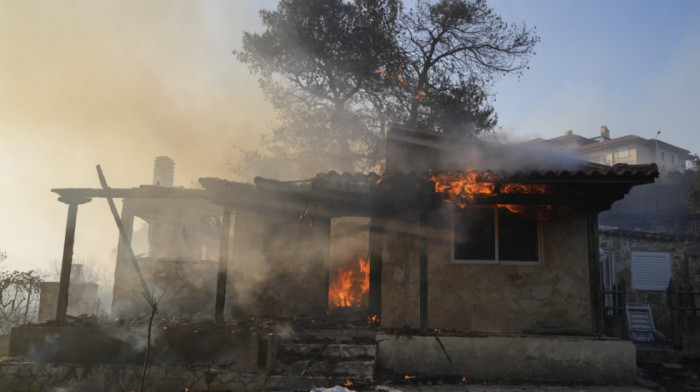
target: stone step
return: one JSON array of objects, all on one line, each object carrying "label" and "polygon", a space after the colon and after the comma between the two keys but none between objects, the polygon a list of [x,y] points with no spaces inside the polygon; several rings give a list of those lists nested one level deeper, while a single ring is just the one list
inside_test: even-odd
[{"label": "stone step", "polygon": [[299,376],[277,375],[270,375],[267,379],[262,391],[266,392],[281,391],[302,392],[307,392],[315,388],[326,387],[331,387],[337,385],[345,385],[348,379],[316,376]]},{"label": "stone step", "polygon": [[377,348],[375,344],[329,344],[325,346],[320,343],[283,343],[279,349],[279,353],[285,356],[291,356],[295,358],[304,358],[318,356],[320,351],[323,350],[320,357],[327,358],[336,358],[340,359],[357,358],[372,358],[376,357]]},{"label": "stone step", "polygon": [[311,362],[310,360],[301,360],[290,363],[278,363],[276,372],[286,376],[301,375],[316,376],[346,377],[351,378],[368,380],[373,377],[375,366],[375,360],[361,361],[332,361],[324,360]]}]

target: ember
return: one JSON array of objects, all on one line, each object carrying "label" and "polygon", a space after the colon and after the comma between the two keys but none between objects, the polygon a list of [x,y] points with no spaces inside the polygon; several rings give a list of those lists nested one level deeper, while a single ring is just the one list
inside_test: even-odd
[{"label": "ember", "polygon": [[360,307],[366,304],[368,300],[369,284],[369,258],[359,258],[357,263],[344,267],[340,267],[337,272],[336,278],[332,280],[329,289],[329,309],[334,309],[344,307]]},{"label": "ember", "polygon": [[373,325],[378,324],[379,322],[379,317],[375,314],[371,314],[367,316],[367,323]]},{"label": "ember", "polygon": [[512,183],[504,184],[500,189],[500,193],[509,193],[532,194],[546,194],[552,192],[551,186],[543,184],[532,184]]}]

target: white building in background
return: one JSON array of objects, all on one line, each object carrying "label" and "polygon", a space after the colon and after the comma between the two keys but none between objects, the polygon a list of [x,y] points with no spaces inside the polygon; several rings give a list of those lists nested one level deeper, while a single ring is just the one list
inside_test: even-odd
[{"label": "white building in background", "polygon": [[575,152],[588,161],[611,166],[617,163],[638,164],[656,163],[661,173],[677,170],[682,171],[686,169],[686,161],[693,159],[689,151],[656,139],[646,139],[636,135],[627,135],[616,138],[611,138],[609,129],[605,126],[601,126],[601,136],[590,138],[584,137],[567,130],[564,135],[550,139],[537,139],[536,142],[544,143],[557,149]]}]

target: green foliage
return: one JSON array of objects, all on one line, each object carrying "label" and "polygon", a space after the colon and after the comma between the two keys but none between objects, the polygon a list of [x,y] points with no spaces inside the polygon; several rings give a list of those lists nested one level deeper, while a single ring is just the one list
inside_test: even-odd
[{"label": "green foliage", "polygon": [[526,67],[538,38],[534,31],[504,23],[483,0],[442,0],[434,3],[418,0],[414,8],[405,12],[400,0],[281,0],[275,10],[264,10],[260,13],[265,30],[262,34],[244,32],[242,50],[235,53],[257,75],[265,95],[277,110],[281,125],[264,138],[265,152],[247,154],[248,166],[270,164],[279,175],[279,167],[301,171],[326,169],[349,170],[367,170],[383,157],[383,130],[388,121],[470,137],[492,130],[497,121],[487,90],[497,74],[521,73]]}]

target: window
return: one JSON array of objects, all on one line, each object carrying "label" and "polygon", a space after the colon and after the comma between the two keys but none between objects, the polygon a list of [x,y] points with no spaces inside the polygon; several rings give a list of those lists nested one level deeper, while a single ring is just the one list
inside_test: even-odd
[{"label": "window", "polygon": [[602,155],[602,156],[595,157],[592,161],[595,163],[603,164],[604,165],[608,165],[608,160],[606,155]]},{"label": "window", "polygon": [[661,151],[661,160],[664,161],[665,161],[665,152],[663,151]]},{"label": "window", "polygon": [[629,147],[622,147],[624,148],[617,149],[615,153],[616,154],[616,158],[625,158],[630,156],[630,152]]},{"label": "window", "polygon": [[671,163],[674,164],[675,164],[675,155],[672,154],[671,157]]},{"label": "window", "polygon": [[631,252],[632,289],[655,291],[662,291],[666,290],[671,277],[670,262],[670,257],[669,253],[663,252]]},{"label": "window", "polygon": [[541,259],[541,230],[539,220],[531,219],[503,207],[466,207],[455,211],[452,215],[454,219],[452,249],[452,261],[460,263],[539,263]]}]

